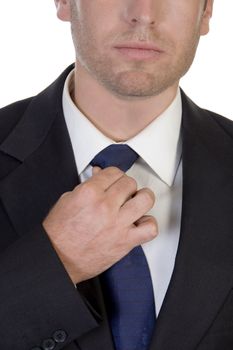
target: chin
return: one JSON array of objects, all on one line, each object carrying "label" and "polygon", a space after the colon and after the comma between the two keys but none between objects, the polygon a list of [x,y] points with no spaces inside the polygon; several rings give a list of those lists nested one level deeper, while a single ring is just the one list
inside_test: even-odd
[{"label": "chin", "polygon": [[115,79],[111,79],[109,86],[112,91],[119,96],[127,98],[138,97],[142,97],[142,98],[154,96],[159,89],[159,92],[161,87],[157,86],[156,79],[152,74],[143,72],[135,71],[130,71],[128,72],[124,72],[117,75]]}]

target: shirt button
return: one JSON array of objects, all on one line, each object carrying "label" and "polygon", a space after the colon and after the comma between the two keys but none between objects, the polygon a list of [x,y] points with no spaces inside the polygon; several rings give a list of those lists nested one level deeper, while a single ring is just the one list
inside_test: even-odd
[{"label": "shirt button", "polygon": [[67,335],[65,331],[63,330],[59,330],[55,331],[53,335],[53,340],[54,338],[55,342],[60,343],[64,343],[67,338]]},{"label": "shirt button", "polygon": [[45,350],[52,350],[54,349],[56,345],[53,339],[51,338],[47,339],[45,339],[42,344],[42,348]]}]

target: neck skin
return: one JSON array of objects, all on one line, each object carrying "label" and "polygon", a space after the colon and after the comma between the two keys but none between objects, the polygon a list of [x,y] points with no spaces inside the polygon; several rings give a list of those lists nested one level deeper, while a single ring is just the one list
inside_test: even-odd
[{"label": "neck skin", "polygon": [[168,89],[156,96],[141,99],[137,97],[133,98],[123,99],[113,94],[95,80],[78,64],[76,63],[74,79],[74,88],[72,98],[75,104],[90,121],[104,134],[115,142],[123,142],[128,140],[133,137],[141,131],[167,109],[174,99],[176,95],[178,87],[178,82],[170,87]]}]

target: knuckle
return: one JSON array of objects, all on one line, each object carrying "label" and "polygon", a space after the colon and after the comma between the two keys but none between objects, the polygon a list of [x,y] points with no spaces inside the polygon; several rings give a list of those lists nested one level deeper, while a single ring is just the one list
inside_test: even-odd
[{"label": "knuckle", "polygon": [[144,191],[144,197],[147,203],[152,205],[153,203],[154,205],[155,200],[155,196],[153,192],[154,191],[149,190],[151,189],[145,188]]},{"label": "knuckle", "polygon": [[106,172],[108,172],[110,176],[111,175],[116,175],[114,176],[118,175],[120,176],[124,175],[124,172],[120,169],[116,167],[111,166],[107,168],[106,167]]},{"label": "knuckle", "polygon": [[79,192],[80,196],[83,196],[86,200],[86,198],[91,199],[96,199],[97,195],[97,191],[95,183],[94,185],[91,181],[89,182],[83,183],[81,187],[80,185]]},{"label": "knuckle", "polygon": [[129,187],[133,190],[132,191],[136,192],[137,190],[137,182],[134,178],[130,177],[128,177],[127,182],[128,182],[128,186],[131,186]]},{"label": "knuckle", "polygon": [[156,225],[153,223],[152,222],[150,229],[152,238],[155,238],[157,235],[158,234],[157,225]]},{"label": "knuckle", "polygon": [[157,236],[158,232],[157,224],[155,220],[153,218],[149,220],[148,221],[148,234],[153,238],[155,238]]}]

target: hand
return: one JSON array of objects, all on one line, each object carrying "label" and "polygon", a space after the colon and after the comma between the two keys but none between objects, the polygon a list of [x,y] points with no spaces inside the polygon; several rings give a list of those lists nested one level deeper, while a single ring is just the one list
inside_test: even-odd
[{"label": "hand", "polygon": [[134,247],[151,240],[155,238],[157,234],[157,226],[156,221],[152,216],[144,215],[153,207],[155,200],[154,194],[150,189],[146,188],[137,191],[137,183],[133,178],[128,176],[118,168],[114,167],[110,167],[102,170],[99,168],[95,167],[91,178],[85,182],[79,185],[71,192],[64,193],[49,213],[43,222],[44,227],[56,251],[67,271],[70,277],[75,284],[96,276],[107,269],[131,251]]}]

